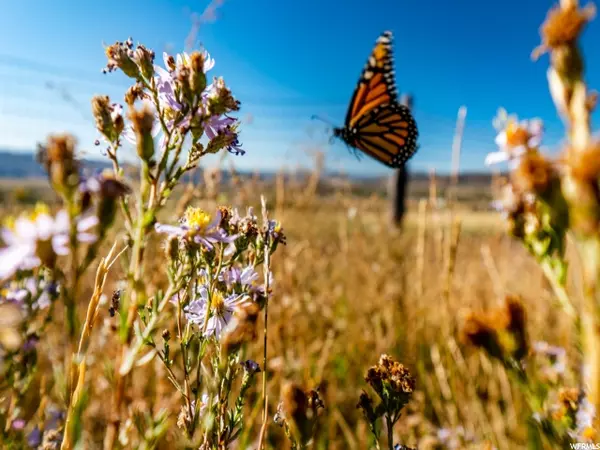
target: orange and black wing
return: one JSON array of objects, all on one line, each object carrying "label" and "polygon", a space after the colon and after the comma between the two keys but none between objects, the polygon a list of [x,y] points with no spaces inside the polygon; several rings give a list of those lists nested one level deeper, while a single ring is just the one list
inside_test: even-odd
[{"label": "orange and black wing", "polygon": [[344,125],[347,130],[354,128],[360,118],[365,117],[371,111],[377,107],[396,102],[397,94],[394,79],[392,51],[392,32],[386,31],[380,35],[363,71],[356,87],[349,105]]},{"label": "orange and black wing", "polygon": [[370,110],[367,114],[359,117],[355,125],[356,132],[352,134],[352,141],[350,145],[388,166],[394,168],[402,166],[417,151],[418,128],[409,108],[396,102]]}]

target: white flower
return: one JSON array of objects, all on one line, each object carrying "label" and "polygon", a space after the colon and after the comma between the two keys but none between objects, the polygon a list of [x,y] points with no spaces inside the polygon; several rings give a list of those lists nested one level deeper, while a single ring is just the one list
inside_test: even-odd
[{"label": "white flower", "polygon": [[[177,68],[184,67],[182,66],[190,67],[191,63],[191,59],[189,54],[185,52],[176,55],[176,64]],[[215,59],[211,58],[209,53],[205,50],[203,53],[204,61],[203,69],[204,73],[208,72],[213,68],[215,64]],[[169,56],[165,51],[163,54],[163,59],[166,67],[168,67],[167,63]]]},{"label": "white flower", "polygon": [[[40,265],[42,261],[55,255],[66,255],[69,251],[68,247],[69,219],[66,211],[60,211],[54,218],[46,212],[37,210],[31,218],[20,216],[14,223],[13,227],[4,227],[1,231],[2,242],[7,246],[0,249],[0,279],[10,278],[17,270],[30,270]],[[81,242],[93,242],[97,237],[87,231],[98,223],[97,217],[89,216],[79,220],[77,225],[78,233],[77,239]]]},{"label": "white flower", "polygon": [[[213,291],[210,297],[210,314],[206,329],[203,333],[206,337],[214,335],[218,339],[233,316],[234,311],[236,307],[243,304],[247,301],[247,297],[238,294],[234,294],[224,297],[219,291]],[[203,328],[204,327],[209,299],[208,289],[203,285],[199,290],[199,298],[192,301],[185,307],[184,311],[187,319],[191,322]]]},{"label": "white flower", "polygon": [[495,141],[496,145],[499,147],[499,151],[489,153],[486,157],[485,164],[489,166],[503,162],[509,162],[511,169],[515,167],[521,156],[531,149],[536,149],[541,145],[544,129],[543,123],[540,119],[524,120],[519,122],[516,116],[507,116],[505,109],[500,109],[497,116],[492,123],[498,131]]},{"label": "white flower", "polygon": [[594,425],[593,423],[596,416],[595,406],[585,397],[580,403],[578,409],[576,413],[576,438],[581,441],[585,442],[589,442],[588,434],[590,430],[594,430]]}]

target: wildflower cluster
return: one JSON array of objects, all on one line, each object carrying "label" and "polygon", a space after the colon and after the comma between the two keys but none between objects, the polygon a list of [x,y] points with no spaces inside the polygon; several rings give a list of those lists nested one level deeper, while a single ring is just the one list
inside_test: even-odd
[{"label": "wildflower cluster", "polygon": [[[561,190],[559,167],[544,156],[540,151],[543,135],[543,125],[540,119],[519,122],[515,116],[509,117],[501,108],[494,123],[499,132],[496,141],[500,151],[489,154],[485,161],[488,165],[507,160],[511,169],[508,179],[502,180],[498,189],[498,198],[493,205],[501,211],[507,220],[509,234],[520,240],[531,255],[535,257],[546,274],[560,288],[564,288],[566,282],[567,266],[565,259],[565,242],[569,224],[569,217],[567,205]],[[575,311],[563,294],[558,297],[565,311],[572,315]]]},{"label": "wildflower cluster", "polygon": [[[269,222],[261,226],[251,207],[245,216],[240,216],[239,212],[226,207],[220,207],[210,213],[200,208],[189,206],[177,224],[155,223],[156,231],[165,235],[164,248],[170,281],[170,290],[162,298],[149,301],[151,305],[141,319],[148,333],[145,338],[154,348],[171,374],[176,366],[182,365],[183,380],[172,374],[171,381],[182,394],[183,406],[178,423],[190,440],[199,439],[199,444],[212,448],[219,443],[226,444],[233,442],[241,431],[244,398],[255,374],[261,370],[257,363],[242,359],[245,345],[256,340],[258,318],[273,285],[272,274],[257,269],[285,238],[280,225],[275,234]],[[163,331],[160,340],[153,336],[154,324],[159,318],[160,308],[166,299],[176,316],[177,329]],[[205,358],[210,358],[211,372],[200,375],[199,366]],[[180,355],[175,355],[172,348],[180,348]],[[240,383],[238,391],[234,394],[236,380]]]},{"label": "wildflower cluster", "polygon": [[[11,323],[7,325],[0,348],[2,360],[2,388],[10,391],[10,407],[4,416],[8,421],[6,430],[12,427],[24,436],[25,423],[21,416],[21,402],[28,393],[36,376],[40,343],[52,321],[55,303],[59,299],[65,314],[67,359],[71,357],[73,340],[80,330],[76,310],[79,281],[95,258],[115,218],[116,201],[130,191],[121,181],[104,175],[86,176],[77,157],[74,138],[67,135],[56,135],[50,137],[45,145],[39,145],[38,159],[45,168],[51,185],[62,201],[57,211],[44,204],[37,204],[32,211],[5,219],[1,232],[0,263],[0,306],[2,313]],[[65,371],[68,377],[69,367]]]},{"label": "wildflower cluster", "polygon": [[[565,0],[550,10],[540,30],[542,44],[533,52],[534,59],[549,52],[551,62],[547,72],[549,89],[556,107],[567,128],[567,141],[559,158],[551,160],[540,153],[542,125],[539,120],[518,122],[513,118],[508,118],[504,112],[497,141],[501,150],[488,156],[487,162],[509,161],[511,170],[508,182],[503,185],[498,205],[508,219],[511,234],[521,240],[540,265],[564,311],[572,318],[578,332],[578,347],[583,349],[583,364],[576,391],[565,386],[566,355],[563,350],[539,343],[534,352],[550,361],[535,376],[523,373],[523,388],[535,401],[531,408],[538,416],[532,425],[550,440],[566,445],[566,434],[583,439],[580,425],[573,419],[578,411],[586,411],[588,419],[581,421],[593,429],[598,427],[598,418],[595,413],[600,404],[600,296],[598,281],[600,277],[600,143],[592,134],[590,116],[596,106],[597,95],[589,91],[584,79],[584,63],[579,41],[585,27],[596,14],[593,6],[579,7],[578,1]],[[583,267],[581,273],[584,296],[581,308],[575,309],[566,288],[567,270],[565,243],[567,233],[572,233]],[[484,348],[493,356],[504,358],[505,352],[497,343],[496,334],[483,326],[475,326],[469,335],[472,342]],[[555,402],[542,386],[551,386]],[[538,365],[529,364],[529,372]]]},{"label": "wildflower cluster", "polygon": [[357,407],[361,409],[370,427],[372,433],[376,441],[379,439],[380,430],[378,426],[378,420],[383,417],[387,428],[389,449],[393,447],[393,427],[400,417],[402,411],[414,393],[416,381],[408,369],[388,355],[382,354],[377,365],[372,366],[367,372],[365,380],[380,400],[376,406],[372,397],[365,391],[361,393]]},{"label": "wildflower cluster", "polygon": [[[206,75],[216,64],[206,51],[163,56],[164,68],[156,64],[154,52],[129,40],[106,47],[107,63],[105,74],[119,70],[133,81],[124,96],[125,108],[102,94],[91,99],[96,128],[114,169],[97,173],[87,173],[77,156],[74,138],[64,135],[51,136],[38,150],[38,160],[46,170],[50,184],[62,201],[58,209],[42,205],[3,224],[0,245],[0,306],[1,312],[0,353],[2,412],[3,441],[19,447],[74,448],[86,445],[83,430],[89,392],[86,374],[94,358],[88,358],[94,326],[107,303],[106,319],[117,341],[118,354],[111,379],[112,396],[108,404],[104,448],[127,447],[153,448],[168,430],[167,411],[149,412],[123,408],[130,373],[158,357],[162,362],[175,391],[181,394],[181,411],[177,420],[184,444],[204,448],[226,448],[240,437],[246,398],[260,367],[258,363],[243,358],[248,344],[257,340],[260,312],[267,307],[274,282],[270,269],[270,257],[286,239],[280,223],[268,219],[265,208],[261,223],[250,208],[245,215],[224,206],[212,211],[190,206],[176,224],[156,220],[183,175],[196,167],[202,156],[224,150],[239,156],[245,153],[239,142],[238,121],[229,115],[241,107],[221,77],[209,84]],[[30,394],[36,374],[37,350],[53,320],[52,312],[57,304],[65,310],[65,367],[55,367],[61,390],[59,397],[46,390],[40,394],[44,399],[35,415],[22,410],[22,398]],[[166,289],[156,289],[146,276],[146,250],[151,234],[164,238]],[[80,283],[95,262],[96,274],[83,325],[79,324]],[[132,144],[138,157],[139,179],[126,182],[121,147]],[[126,263],[122,281],[109,300],[104,293],[109,272],[116,262]],[[105,257],[99,257],[103,243],[116,235],[109,231],[121,216],[116,240]],[[62,401],[61,414],[48,421],[48,407]]]},{"label": "wildflower cluster", "polygon": [[537,442],[549,442],[555,445],[567,446],[571,442],[593,442],[594,437],[592,423],[595,416],[594,408],[581,390],[566,387],[577,378],[569,374],[567,357],[565,349],[540,341],[529,344],[526,328],[526,317],[524,305],[515,297],[507,296],[504,307],[489,312],[468,314],[462,330],[462,342],[483,350],[491,357],[501,363],[524,394],[531,412],[529,435]]}]

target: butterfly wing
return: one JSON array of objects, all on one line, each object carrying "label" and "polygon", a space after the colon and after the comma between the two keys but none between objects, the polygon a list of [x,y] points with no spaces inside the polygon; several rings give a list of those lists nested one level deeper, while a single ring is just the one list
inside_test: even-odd
[{"label": "butterfly wing", "polygon": [[345,121],[345,128],[348,130],[353,129],[359,119],[375,108],[383,105],[396,102],[397,98],[397,94],[394,79],[392,52],[392,32],[386,31],[380,35],[372,52],[364,68],[349,105]]},{"label": "butterfly wing", "polygon": [[358,118],[355,124],[355,131],[349,144],[359,150],[391,168],[397,168],[403,165],[417,151],[418,128],[409,108],[394,102],[371,110],[364,115]]}]

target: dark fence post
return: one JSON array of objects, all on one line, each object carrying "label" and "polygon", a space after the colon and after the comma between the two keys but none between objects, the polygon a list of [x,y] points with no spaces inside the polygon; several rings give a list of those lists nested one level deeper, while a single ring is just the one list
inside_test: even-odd
[{"label": "dark fence post", "polygon": [[[395,170],[391,178],[389,188],[389,194],[391,202],[391,217],[392,225],[397,226],[401,226],[402,220],[404,216],[406,208],[406,197],[409,174],[407,165],[406,164]],[[413,97],[408,94],[403,94],[399,102],[412,110],[413,106]]]}]

